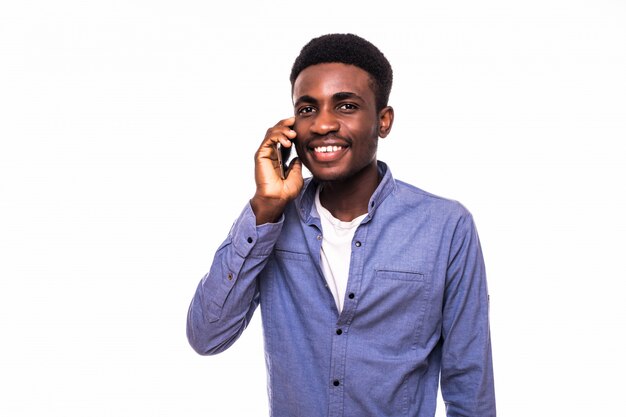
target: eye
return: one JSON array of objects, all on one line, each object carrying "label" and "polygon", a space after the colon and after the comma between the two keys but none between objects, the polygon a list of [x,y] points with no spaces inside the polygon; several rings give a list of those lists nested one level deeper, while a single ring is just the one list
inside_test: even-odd
[{"label": "eye", "polygon": [[300,115],[302,115],[314,112],[315,111],[314,107],[310,106],[303,106],[297,110],[297,114]]},{"label": "eye", "polygon": [[344,103],[338,106],[340,107],[337,107],[341,110],[353,111],[358,109],[358,106],[355,105],[351,103]]}]

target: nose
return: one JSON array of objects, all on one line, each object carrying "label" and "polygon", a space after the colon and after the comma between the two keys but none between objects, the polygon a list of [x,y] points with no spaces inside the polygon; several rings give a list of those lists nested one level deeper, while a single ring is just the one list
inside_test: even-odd
[{"label": "nose", "polygon": [[313,122],[310,127],[311,131],[312,132],[319,135],[325,135],[329,133],[335,132],[339,130],[339,122],[334,114],[331,110],[319,109],[317,114],[315,117]]}]

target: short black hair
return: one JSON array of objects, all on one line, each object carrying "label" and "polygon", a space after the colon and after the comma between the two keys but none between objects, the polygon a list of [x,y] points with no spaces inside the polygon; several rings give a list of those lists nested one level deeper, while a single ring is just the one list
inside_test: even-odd
[{"label": "short black hair", "polygon": [[368,72],[374,82],[374,89],[377,111],[387,106],[392,84],[393,74],[392,68],[388,60],[378,48],[370,42],[354,34],[336,34],[327,34],[310,40],[303,48],[293,64],[290,76],[292,88],[297,77],[301,71],[310,66],[323,63],[342,63],[356,66]]}]

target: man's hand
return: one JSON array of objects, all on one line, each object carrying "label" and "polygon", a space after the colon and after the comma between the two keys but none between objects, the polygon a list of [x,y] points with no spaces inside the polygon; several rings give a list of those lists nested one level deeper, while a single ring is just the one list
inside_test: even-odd
[{"label": "man's hand", "polygon": [[277,221],[282,214],[287,203],[295,198],[303,187],[302,167],[301,162],[297,158],[292,161],[284,179],[281,177],[277,146],[278,142],[284,147],[292,147],[292,141],[296,136],[296,132],[290,128],[295,122],[295,117],[290,117],[279,122],[268,130],[262,143],[255,155],[255,171],[256,191],[254,196],[250,201],[257,220],[257,225]]}]

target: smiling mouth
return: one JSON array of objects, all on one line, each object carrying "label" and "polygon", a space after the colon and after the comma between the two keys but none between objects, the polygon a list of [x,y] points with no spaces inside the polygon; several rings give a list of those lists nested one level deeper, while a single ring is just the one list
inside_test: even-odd
[{"label": "smiling mouth", "polygon": [[343,145],[325,145],[323,146],[317,146],[309,148],[312,156],[315,161],[322,163],[332,163],[342,158],[349,148],[349,146]]},{"label": "smiling mouth", "polygon": [[318,153],[328,153],[337,152],[344,149],[344,147],[342,146],[319,146],[312,149],[315,151],[313,152]]}]

